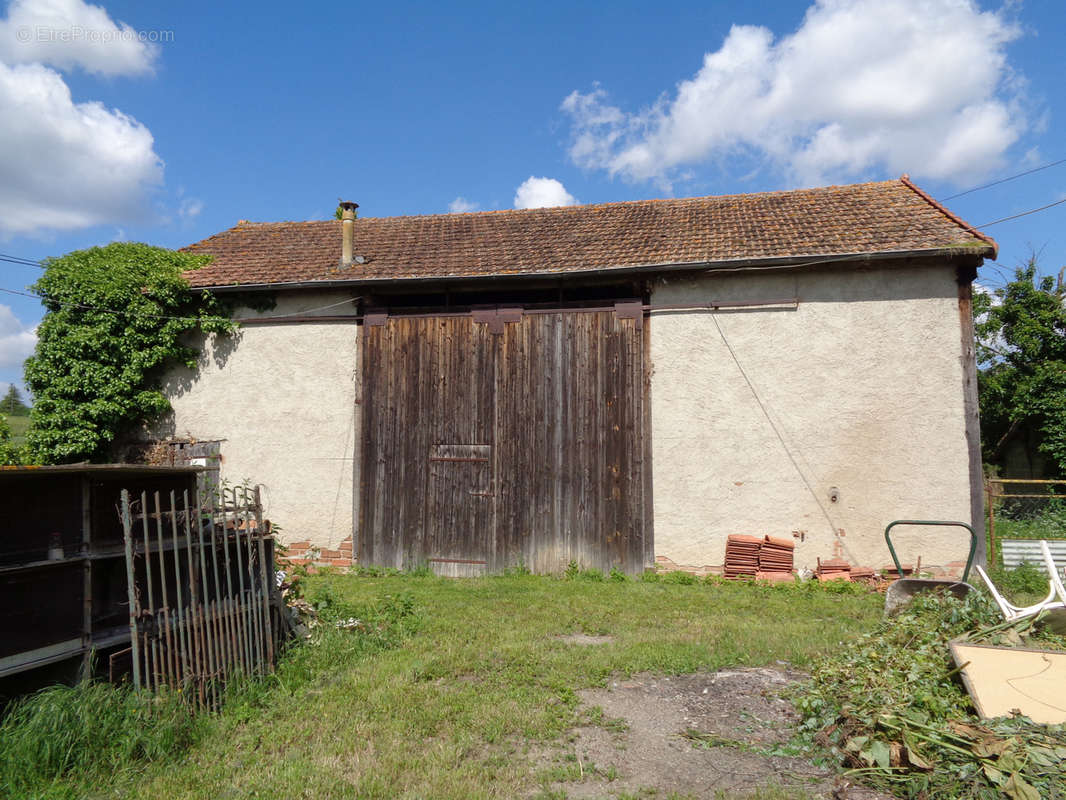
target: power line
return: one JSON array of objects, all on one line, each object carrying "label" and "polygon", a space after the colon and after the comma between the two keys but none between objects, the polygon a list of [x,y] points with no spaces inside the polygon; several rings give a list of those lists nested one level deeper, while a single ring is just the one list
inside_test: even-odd
[{"label": "power line", "polygon": [[4,292],[9,294],[32,298],[33,299],[42,299],[40,295],[33,294],[26,292],[0,287],[0,292]]},{"label": "power line", "polygon": [[[0,292],[50,302],[65,307],[96,311],[117,316],[130,315],[135,312],[111,309],[103,307],[69,301],[61,301],[42,294],[16,290],[0,287]],[[278,320],[290,317],[301,316],[347,304],[352,302],[354,298],[347,298],[341,301],[288,314],[261,317],[265,320]],[[182,316],[151,314],[139,315],[157,319],[189,321],[195,321],[201,318],[194,316]],[[225,319],[220,316],[215,319]]]},{"label": "power line", "polygon": [[33,266],[42,269],[47,268],[39,261],[37,261],[7,254],[0,253],[0,261],[2,261],[25,266]]},{"label": "power line", "polygon": [[984,228],[1004,222],[1016,219],[1040,212],[1061,204],[1066,203],[1066,198],[1064,198],[1040,207],[996,220],[978,225],[977,228]]},{"label": "power line", "polygon": [[[127,316],[135,313],[128,310],[123,311],[69,301],[61,301],[42,294],[27,292],[0,287],[0,292],[40,300],[58,305],[62,307],[75,308],[83,310],[90,310],[120,316]],[[188,321],[195,321],[200,318],[193,316],[184,316],[149,314],[139,315],[157,319]]]},{"label": "power line", "polygon": [[1032,174],[1061,164],[1066,163],[1066,158],[1055,161],[988,183],[945,197],[939,198],[938,202],[943,202],[1011,181],[1017,178]]}]

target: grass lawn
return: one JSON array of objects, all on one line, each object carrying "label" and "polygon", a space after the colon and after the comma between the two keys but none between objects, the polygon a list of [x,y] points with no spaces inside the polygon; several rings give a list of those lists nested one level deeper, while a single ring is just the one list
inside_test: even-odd
[{"label": "grass lawn", "polygon": [[[373,649],[358,644],[367,634],[321,625],[315,643],[292,649],[269,685],[236,697],[219,716],[204,721],[196,744],[176,757],[111,770],[54,788],[52,796],[184,798],[475,798],[536,796],[545,778],[528,754],[530,748],[559,738],[579,717],[577,689],[605,685],[608,678],[646,671],[674,674],[739,665],[758,666],[782,660],[801,667],[873,626],[883,612],[881,596],[832,591],[820,585],[779,587],[724,584],[563,579],[523,575],[452,581],[428,576],[367,577],[329,574],[306,579],[306,595],[337,617],[374,618],[374,609],[389,603],[411,609],[387,644]],[[580,632],[613,636],[607,644],[581,647],[555,637]]]}]

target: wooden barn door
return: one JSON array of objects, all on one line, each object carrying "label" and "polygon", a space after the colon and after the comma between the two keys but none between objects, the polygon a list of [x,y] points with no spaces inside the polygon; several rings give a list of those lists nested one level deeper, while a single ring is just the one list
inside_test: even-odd
[{"label": "wooden barn door", "polygon": [[557,571],[573,559],[583,566],[640,572],[651,556],[650,521],[646,516],[645,477],[643,319],[620,318],[613,310],[578,313],[509,314],[507,323],[490,321],[491,314],[475,317],[407,318],[400,316],[363,330],[363,440],[360,480],[359,558],[362,563],[406,567],[427,563],[440,574],[463,576],[522,563],[537,572]]},{"label": "wooden barn door", "polygon": [[512,564],[520,560],[536,572],[555,571],[572,560],[583,566],[639,572],[644,568],[645,522],[643,480],[643,320],[619,319],[613,311],[530,315],[507,328],[500,351],[497,408],[500,423],[497,454],[500,465],[497,510],[498,547]]},{"label": "wooden barn door", "polygon": [[427,563],[442,574],[457,575],[479,574],[491,567],[493,538],[492,451],[495,408],[494,365],[498,340],[470,317],[412,318],[396,316],[383,325],[363,327],[363,406],[359,562],[403,568]]}]

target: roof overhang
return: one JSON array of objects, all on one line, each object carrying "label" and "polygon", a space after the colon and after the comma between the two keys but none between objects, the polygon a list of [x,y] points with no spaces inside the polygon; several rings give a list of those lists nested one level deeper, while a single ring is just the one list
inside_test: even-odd
[{"label": "roof overhang", "polygon": [[677,262],[591,269],[512,273],[496,272],[473,275],[440,275],[409,277],[336,278],[291,282],[254,283],[192,287],[218,294],[332,289],[381,286],[409,286],[449,284],[474,284],[490,281],[526,282],[536,280],[580,280],[584,278],[628,277],[669,272],[701,272],[807,268],[822,265],[868,263],[914,259],[930,259],[945,258],[955,262],[979,266],[986,257],[995,258],[996,248],[986,243],[932,249],[826,254],[693,262]]}]

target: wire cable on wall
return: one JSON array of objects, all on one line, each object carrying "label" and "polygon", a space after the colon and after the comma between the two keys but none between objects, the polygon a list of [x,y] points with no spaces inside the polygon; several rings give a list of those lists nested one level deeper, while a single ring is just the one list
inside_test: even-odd
[{"label": "wire cable on wall", "polygon": [[836,525],[788,446],[782,433],[773,419],[766,405],[759,395],[755,387],[726,336],[717,318],[717,313],[710,315],[717,329],[721,339],[759,407],[765,417],[792,465],[809,492],[828,523],[833,536],[839,540],[840,536]]}]

